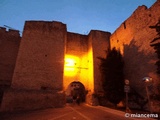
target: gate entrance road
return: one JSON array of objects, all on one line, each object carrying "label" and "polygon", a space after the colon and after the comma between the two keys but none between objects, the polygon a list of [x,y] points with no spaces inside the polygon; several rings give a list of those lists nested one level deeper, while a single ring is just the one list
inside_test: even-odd
[{"label": "gate entrance road", "polygon": [[[133,118],[125,117],[125,112],[120,111],[111,109],[105,107],[99,106],[91,106],[84,104],[79,105],[75,105],[69,104],[71,105],[66,105],[66,107],[62,108],[54,108],[43,110],[33,111],[22,113],[16,113],[4,114],[0,116],[1,120],[134,120],[134,119],[136,120],[136,118]],[[140,120],[142,119],[137,119]],[[147,120],[149,119],[144,119]]]}]

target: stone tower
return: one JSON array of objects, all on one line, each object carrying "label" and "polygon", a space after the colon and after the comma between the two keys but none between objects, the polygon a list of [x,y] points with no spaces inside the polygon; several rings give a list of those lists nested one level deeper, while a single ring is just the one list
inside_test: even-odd
[{"label": "stone tower", "polygon": [[55,22],[31,21],[27,21],[24,28],[24,32],[22,37],[22,41],[20,46],[19,51],[17,62],[13,78],[12,84],[12,88],[29,89],[34,89],[38,90],[43,89],[48,89],[61,90],[62,88],[63,73],[64,55],[64,45],[66,37],[66,25],[59,22]]},{"label": "stone tower", "polygon": [[1,111],[24,110],[41,108],[48,107],[59,107],[64,105],[64,94],[60,92],[62,89],[64,58],[64,45],[66,38],[66,25],[59,22],[54,22],[34,21],[27,21],[25,24],[20,46],[13,77],[12,83],[10,89],[4,92],[3,98],[1,106]]}]

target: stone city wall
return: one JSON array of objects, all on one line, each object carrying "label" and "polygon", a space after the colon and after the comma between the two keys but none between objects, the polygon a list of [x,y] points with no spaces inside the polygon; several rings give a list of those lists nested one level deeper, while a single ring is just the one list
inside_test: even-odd
[{"label": "stone city wall", "polygon": [[62,92],[51,91],[47,91],[43,90],[44,91],[29,90],[25,90],[9,89],[10,90],[6,90],[4,94],[3,99],[4,102],[2,102],[0,110],[1,111],[5,112],[6,111],[24,111],[40,109],[49,108],[64,107],[65,103],[65,94]]},{"label": "stone city wall", "polygon": [[130,80],[130,85],[141,94],[144,95],[143,93],[145,92],[144,85],[143,80],[142,82],[143,77],[149,76],[153,78],[153,83],[155,86],[155,90],[160,78],[157,76],[155,63],[157,59],[157,56],[154,50],[150,45],[150,42],[155,38],[157,33],[154,29],[150,29],[149,26],[153,26],[157,23],[160,16],[159,10],[160,8],[160,1],[158,1],[149,8],[143,5],[138,7],[129,18],[122,23],[115,31],[111,36],[110,39],[111,44],[111,48],[115,47],[120,50],[124,57],[125,63],[125,78],[129,80]]},{"label": "stone city wall", "polygon": [[18,52],[21,38],[19,32],[20,31],[14,30],[10,30],[12,29],[6,30],[6,28],[0,27],[0,84],[1,88],[6,86],[10,86],[11,85],[11,81],[12,79],[13,73],[15,66]]}]

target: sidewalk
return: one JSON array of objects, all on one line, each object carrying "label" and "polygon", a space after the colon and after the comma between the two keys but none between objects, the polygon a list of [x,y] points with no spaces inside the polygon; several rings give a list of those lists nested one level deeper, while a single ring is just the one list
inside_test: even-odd
[{"label": "sidewalk", "polygon": [[[99,109],[107,112],[113,114],[118,115],[122,117],[131,118],[129,119],[138,120],[136,119],[141,120],[154,120],[159,118],[154,118],[142,117],[144,118],[140,117],[138,117],[142,114],[140,113],[127,113],[119,110],[113,109],[107,107],[101,106],[91,106],[86,104],[87,106]],[[150,113],[148,113],[145,115],[145,113],[143,114],[142,115],[146,116]],[[159,117],[160,120],[160,115],[158,115]],[[130,116],[134,115],[133,116],[133,117]],[[155,113],[154,115],[156,116]]]}]

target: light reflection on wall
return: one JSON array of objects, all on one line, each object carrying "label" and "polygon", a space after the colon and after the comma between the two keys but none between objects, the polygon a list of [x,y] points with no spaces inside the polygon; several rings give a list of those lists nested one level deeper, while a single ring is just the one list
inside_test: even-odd
[{"label": "light reflection on wall", "polygon": [[64,78],[63,76],[64,81],[63,84],[64,90],[66,90],[70,83],[74,81],[78,81],[82,83],[85,87],[86,91],[87,90],[93,91],[93,60],[91,56],[91,52],[89,55],[89,52],[86,52],[86,53],[79,55],[78,54],[76,55],[66,54],[65,56],[64,73]]},{"label": "light reflection on wall", "polygon": [[94,92],[94,76],[93,71],[94,73],[93,60],[93,51],[91,46],[88,52],[88,56],[89,60],[88,67],[89,68],[88,71],[88,87],[90,92]]},{"label": "light reflection on wall", "polygon": [[75,76],[77,72],[77,68],[79,65],[79,58],[75,56],[69,55],[65,55],[65,59],[64,70],[64,76]]}]

